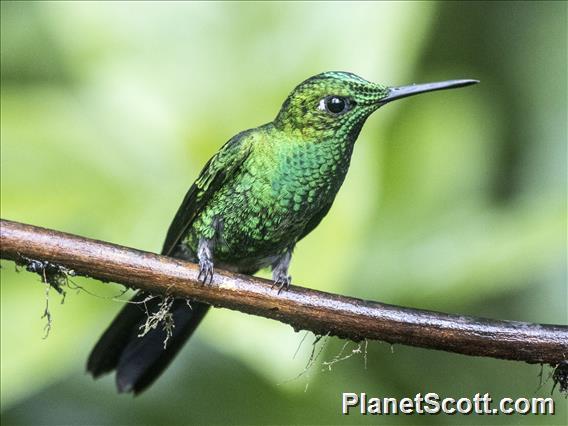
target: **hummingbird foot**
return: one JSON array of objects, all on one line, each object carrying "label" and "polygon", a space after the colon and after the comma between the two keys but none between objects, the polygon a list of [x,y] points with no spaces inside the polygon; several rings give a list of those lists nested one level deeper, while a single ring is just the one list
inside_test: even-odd
[{"label": "hummingbird foot", "polygon": [[280,294],[284,289],[288,290],[290,286],[292,277],[290,275],[284,274],[279,276],[274,280],[274,282],[271,288],[277,287],[278,289],[278,294]]},{"label": "hummingbird foot", "polygon": [[289,266],[291,258],[292,250],[291,248],[284,253],[276,259],[272,266],[272,277],[274,281],[272,288],[277,286],[279,295],[283,289],[288,290],[290,286],[291,282],[291,277],[288,273]]},{"label": "hummingbird foot", "polygon": [[200,267],[198,276],[198,280],[205,284],[208,282],[211,284],[213,278],[214,270],[214,265],[212,261],[207,259],[208,260],[203,260],[199,262],[199,267]]},{"label": "hummingbird foot", "polygon": [[214,266],[212,252],[213,244],[212,240],[201,238],[199,242],[198,249],[199,268],[198,280],[205,284],[209,281],[209,284],[211,284],[213,278],[214,270]]}]

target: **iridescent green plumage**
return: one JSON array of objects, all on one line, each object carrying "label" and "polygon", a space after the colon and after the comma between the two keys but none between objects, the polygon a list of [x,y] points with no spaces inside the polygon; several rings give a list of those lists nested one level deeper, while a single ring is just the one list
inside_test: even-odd
[{"label": "iridescent green plumage", "polygon": [[[274,279],[280,290],[289,286],[288,267],[295,244],[314,229],[328,212],[348,170],[354,144],[366,119],[381,106],[390,101],[419,93],[474,84],[475,80],[460,80],[392,88],[369,82],[353,74],[344,72],[326,72],[306,80],[292,91],[273,122],[238,134],[226,143],[206,165],[188,192],[169,229],[162,254],[199,262],[201,279],[206,282],[213,280],[213,266],[249,274],[271,265]],[[174,300],[169,309],[175,323],[173,334],[164,349],[165,331],[157,327],[139,339],[139,329],[148,314],[161,308],[155,299],[144,303],[127,304],[103,335],[90,355],[87,368],[96,377],[113,369],[117,370],[116,380],[119,391],[141,392],[161,374],[203,318],[209,307],[202,303]],[[142,302],[145,295],[137,294],[134,301]]]},{"label": "iridescent green plumage", "polygon": [[[270,265],[278,265],[278,259],[292,250],[297,241],[313,229],[328,211],[347,173],[354,143],[365,120],[379,105],[378,101],[388,93],[389,88],[369,82],[349,73],[330,72],[313,77],[300,85],[290,94],[274,122],[243,132],[231,139],[205,167],[189,192],[170,230],[165,249],[179,242],[189,258],[198,258],[199,242],[204,239],[210,242],[213,262],[226,268],[249,273]],[[330,95],[348,101],[348,111],[336,114],[330,113],[321,103]],[[280,284],[288,284],[285,276],[274,276]]]}]

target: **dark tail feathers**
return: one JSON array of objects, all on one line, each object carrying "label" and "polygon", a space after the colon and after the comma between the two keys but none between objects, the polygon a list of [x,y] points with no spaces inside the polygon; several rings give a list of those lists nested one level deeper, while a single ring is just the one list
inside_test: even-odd
[{"label": "dark tail feathers", "polygon": [[116,382],[119,392],[131,392],[137,394],[143,391],[156,380],[167,367],[199,324],[210,306],[193,301],[190,308],[185,300],[178,299],[174,301],[170,310],[174,321],[174,328],[164,350],[164,342],[167,334],[160,326],[150,331],[142,337],[137,337],[140,333],[140,328],[146,321],[147,315],[158,311],[161,298],[154,298],[147,302],[142,303],[146,295],[138,292],[130,302],[120,312],[99,340],[90,355],[87,364],[87,370],[96,378],[116,369]]}]

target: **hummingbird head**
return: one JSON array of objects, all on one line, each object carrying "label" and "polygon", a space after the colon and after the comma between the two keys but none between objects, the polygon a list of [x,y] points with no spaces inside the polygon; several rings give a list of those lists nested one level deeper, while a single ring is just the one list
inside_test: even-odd
[{"label": "hummingbird head", "polygon": [[389,87],[379,84],[370,82],[352,73],[351,72],[325,72],[312,77],[299,84],[291,93],[285,101],[278,115],[274,121],[274,125],[279,129],[299,134],[306,138],[318,139],[336,136],[352,137],[356,138],[362,126],[367,118],[380,107],[393,100],[431,91],[464,86],[477,83],[477,80],[454,80],[436,83],[431,83],[398,87]]}]

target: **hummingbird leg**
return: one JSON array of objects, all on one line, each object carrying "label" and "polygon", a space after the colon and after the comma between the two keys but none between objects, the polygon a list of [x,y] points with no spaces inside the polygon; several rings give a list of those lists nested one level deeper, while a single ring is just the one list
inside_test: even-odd
[{"label": "hummingbird leg", "polygon": [[212,252],[214,247],[214,241],[211,239],[200,238],[198,246],[197,254],[199,261],[199,265],[200,269],[198,277],[198,280],[202,281],[203,284],[207,284],[208,279],[211,284],[213,276],[213,269],[214,265]]},{"label": "hummingbird leg", "polygon": [[276,286],[278,287],[278,295],[284,289],[289,289],[291,281],[291,277],[288,273],[289,266],[291,261],[292,249],[289,249],[275,260],[275,261],[272,265],[272,275],[274,282],[273,287]]}]

